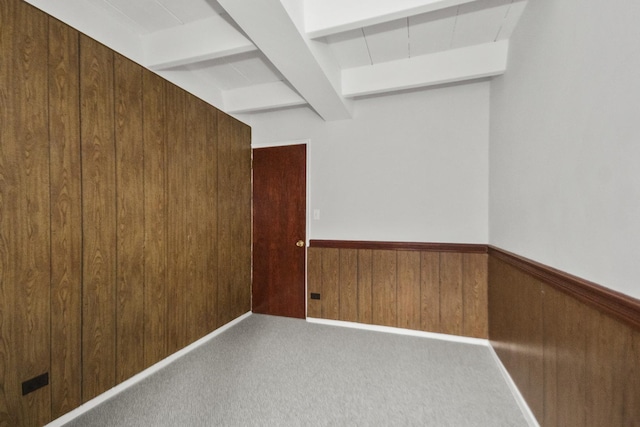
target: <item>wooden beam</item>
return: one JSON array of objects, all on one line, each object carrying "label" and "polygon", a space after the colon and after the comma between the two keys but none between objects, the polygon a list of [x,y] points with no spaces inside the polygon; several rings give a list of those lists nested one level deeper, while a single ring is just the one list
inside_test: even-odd
[{"label": "wooden beam", "polygon": [[482,78],[503,74],[506,69],[508,46],[508,40],[462,48],[368,66],[346,69],[342,71],[342,94],[347,97],[354,97],[415,88]]},{"label": "wooden beam", "polygon": [[338,120],[351,118],[351,104],[340,94],[340,71],[337,63],[331,62],[330,57],[318,43],[308,40],[298,28],[280,0],[219,0],[219,3],[262,52],[282,74],[293,87],[324,120]]}]

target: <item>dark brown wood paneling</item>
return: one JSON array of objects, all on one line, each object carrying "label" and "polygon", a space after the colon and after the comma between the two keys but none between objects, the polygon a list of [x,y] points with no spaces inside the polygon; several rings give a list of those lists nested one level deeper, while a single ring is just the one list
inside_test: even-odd
[{"label": "dark brown wood paneling", "polygon": [[486,254],[472,254],[466,253],[462,255],[462,274],[463,296],[463,330],[462,335],[471,337],[482,338],[486,338],[488,333],[487,314],[487,286],[488,262]]},{"label": "dark brown wood paneling", "polygon": [[117,230],[117,270],[116,307],[116,382],[121,382],[144,369],[144,235],[144,192],[144,147],[143,140],[142,67],[116,53],[114,61],[115,103],[116,182]]},{"label": "dark brown wood paneling", "polygon": [[48,94],[47,58],[48,20],[46,16],[25,3],[11,0],[2,2],[0,10],[0,110],[3,115],[0,129],[0,318],[0,421],[10,425],[41,425],[49,420],[51,407],[50,387],[45,387],[23,397],[19,383],[50,371],[50,289],[49,160],[47,98]]},{"label": "dark brown wood paneling", "polygon": [[143,71],[143,88],[144,98],[143,109],[144,169],[144,189],[145,193],[144,206],[144,230],[145,236],[144,259],[145,271],[144,280],[144,354],[145,366],[150,366],[168,355],[167,350],[167,291],[166,287],[167,275],[167,204],[166,193],[167,189],[166,178],[166,142],[165,83],[163,79],[148,71]]},{"label": "dark brown wood paneling", "polygon": [[[640,354],[637,343],[640,338],[640,330],[631,319],[637,317],[630,310],[634,303],[632,298],[626,297],[619,299],[613,291],[604,293],[574,277],[496,248],[491,248],[489,276],[489,336],[492,344],[538,420],[545,426],[635,425],[640,419],[640,378],[637,367]],[[612,307],[625,307],[620,313],[610,315]],[[598,303],[585,298],[586,294],[597,295]],[[573,289],[578,287],[583,290],[574,294]]]},{"label": "dark brown wood paneling", "polygon": [[492,256],[489,261],[489,308],[490,340],[497,353],[538,420],[543,419],[543,354],[542,350],[543,336],[542,313],[542,285],[523,273],[510,267]]},{"label": "dark brown wood paneling", "polygon": [[356,322],[358,319],[358,277],[357,250],[353,249],[340,249],[339,252],[339,312],[339,319],[346,321]]},{"label": "dark brown wood paneling", "polygon": [[587,341],[591,338],[587,336],[584,321],[590,314],[584,305],[552,288],[544,287],[543,350],[544,417],[542,421],[545,426],[586,426],[585,412],[582,407],[585,401],[585,392],[589,386],[586,382],[585,371]]},{"label": "dark brown wood paneling", "polygon": [[416,251],[397,251],[397,258],[398,271],[397,276],[397,297],[398,321],[397,326],[403,328],[419,330],[421,326],[421,253]]},{"label": "dark brown wood paneling", "polygon": [[188,302],[185,308],[187,344],[196,340],[207,334],[205,278],[207,259],[206,235],[204,234],[205,226],[209,221],[205,211],[207,203],[205,190],[207,171],[205,147],[206,137],[206,103],[191,95],[187,95],[185,115],[186,127],[186,149],[187,163],[191,166],[186,169],[186,192],[191,194],[186,202],[188,211],[185,217],[185,223],[187,236],[186,247],[186,279],[184,292],[188,295]]},{"label": "dark brown wood paneling", "polygon": [[372,319],[372,250],[360,249],[358,253],[358,322],[372,324]]},{"label": "dark brown wood paneling", "polygon": [[372,261],[372,324],[388,326],[397,326],[397,255],[396,251],[386,250],[377,250],[373,252]]},{"label": "dark brown wood paneling", "polygon": [[18,183],[18,172],[11,162],[6,160],[16,158],[17,151],[14,124],[5,124],[5,111],[14,109],[13,93],[8,89],[15,85],[14,80],[13,51],[14,37],[17,33],[15,18],[16,1],[2,1],[0,5],[0,108],[2,122],[0,126],[0,310],[6,320],[0,323],[0,419],[7,425],[18,423],[18,414],[20,406],[19,393],[20,387],[14,343],[16,339],[14,325],[16,321],[16,297],[14,287],[16,272],[14,266],[15,229],[13,225],[13,219],[17,213],[15,209],[19,192]]},{"label": "dark brown wood paneling", "polygon": [[115,385],[116,295],[116,208],[115,175],[113,51],[81,34],[80,41],[82,170],[83,238],[83,400],[87,401]]},{"label": "dark brown wood paneling", "polygon": [[[323,311],[310,316],[338,320],[349,321],[482,338],[487,338],[487,254],[472,252],[459,253],[409,250],[347,249],[347,244],[339,243],[337,248],[330,248],[323,245],[310,247],[314,259],[310,261],[309,283],[311,293],[321,290]],[[357,314],[354,321],[353,306],[353,284],[354,280],[356,284]],[[310,307],[318,305],[317,300],[308,299]],[[322,274],[316,271],[321,262]]]},{"label": "dark brown wood paneling", "polygon": [[322,304],[322,318],[336,320],[340,320],[340,285],[339,281],[340,277],[340,249],[325,249],[322,253],[322,276],[321,274],[322,290],[321,298]]},{"label": "dark brown wood paneling", "polygon": [[[173,352],[217,327],[221,308],[232,318],[250,309],[250,128],[223,114],[227,124],[222,132],[217,126],[221,112],[176,88],[172,98],[163,80],[110,50],[20,0],[0,1],[0,313],[0,425],[43,425],[168,355],[167,323],[173,324]],[[229,298],[220,305],[217,300],[218,260],[218,205],[224,200],[222,233],[227,240],[222,250]],[[50,384],[22,397],[21,382],[49,372]],[[218,135],[225,137],[223,172],[218,171]],[[168,260],[179,260],[172,269],[171,294],[167,294]],[[178,303],[176,312],[167,313],[167,297]],[[218,192],[218,177],[224,181],[224,191]],[[177,176],[170,189],[168,175]],[[173,236],[166,229],[171,224]]]},{"label": "dark brown wood paneling", "polygon": [[82,278],[81,187],[79,85],[78,31],[50,17],[49,22],[49,111],[51,224],[51,346],[54,350],[51,359],[50,377],[52,401],[52,418],[57,418],[81,404],[81,324]]},{"label": "dark brown wood paneling", "polygon": [[441,331],[448,334],[459,335],[463,333],[462,321],[463,317],[462,285],[462,254],[456,253],[440,253],[440,323]]},{"label": "dark brown wood paneling", "polygon": [[437,332],[441,332],[440,321],[440,254],[436,252],[421,252],[421,274],[420,278],[421,296],[421,325],[420,329],[424,331]]},{"label": "dark brown wood paneling", "polygon": [[251,163],[250,127],[219,111],[218,118],[218,216],[218,324],[222,325],[249,311],[251,307]]},{"label": "dark brown wood paneling", "polygon": [[540,280],[545,283],[587,304],[636,328],[640,328],[640,300],[604,287],[597,284],[544,265],[534,261],[495,247],[489,247],[490,255],[500,259]]},{"label": "dark brown wood paneling", "polygon": [[322,318],[322,299],[311,299],[311,293],[319,293],[322,297],[322,254],[325,249],[315,248],[309,248],[307,255],[307,276],[308,274],[307,285],[308,294],[307,301],[307,317],[316,318]]},{"label": "dark brown wood paneling", "polygon": [[202,197],[204,202],[204,209],[205,227],[202,232],[204,240],[203,248],[206,252],[205,261],[206,272],[205,278],[206,322],[207,332],[215,330],[218,325],[218,303],[217,299],[218,291],[218,238],[217,234],[218,222],[217,200],[218,192],[218,160],[217,156],[218,144],[218,110],[209,106],[206,109],[205,123],[206,127],[206,138],[204,152],[205,162],[203,166],[206,172],[206,179]]},{"label": "dark brown wood paneling", "polygon": [[166,165],[167,193],[167,247],[168,253],[167,276],[167,298],[170,302],[167,306],[167,350],[169,354],[173,353],[187,345],[186,316],[186,295],[187,237],[186,218],[188,211],[186,171],[190,166],[187,161],[185,136],[186,128],[185,122],[186,94],[183,90],[167,82],[165,86],[166,92],[167,118],[167,161]]},{"label": "dark brown wood paneling", "polygon": [[397,242],[375,241],[359,241],[337,240],[314,240],[310,240],[310,247],[325,248],[354,249],[387,250],[409,250],[439,252],[472,253],[487,253],[488,249],[487,245],[479,244],[449,243],[415,242]]}]

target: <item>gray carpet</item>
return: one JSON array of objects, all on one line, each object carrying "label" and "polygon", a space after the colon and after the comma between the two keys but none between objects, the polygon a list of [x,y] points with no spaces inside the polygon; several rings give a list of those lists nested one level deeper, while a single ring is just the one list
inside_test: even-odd
[{"label": "gray carpet", "polygon": [[67,424],[65,426],[304,426],[527,426],[526,422],[487,347],[308,323],[300,320],[254,314],[162,370]]}]

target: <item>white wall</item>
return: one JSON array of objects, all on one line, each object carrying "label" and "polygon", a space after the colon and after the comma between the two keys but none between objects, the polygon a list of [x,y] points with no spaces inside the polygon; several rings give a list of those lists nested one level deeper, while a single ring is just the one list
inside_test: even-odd
[{"label": "white wall", "polygon": [[531,0],[510,42],[509,62],[506,74],[492,82],[491,100],[490,189],[490,243],[638,298],[640,294],[640,27],[640,2],[629,0],[606,2],[599,0]]},{"label": "white wall", "polygon": [[486,243],[488,239],[488,136],[489,82],[476,83],[360,100],[356,101],[353,120],[324,122],[308,109],[301,108],[242,117],[252,128],[254,147],[290,140],[310,139],[310,191],[311,211],[319,209],[320,220],[310,220],[310,238],[389,241]]}]

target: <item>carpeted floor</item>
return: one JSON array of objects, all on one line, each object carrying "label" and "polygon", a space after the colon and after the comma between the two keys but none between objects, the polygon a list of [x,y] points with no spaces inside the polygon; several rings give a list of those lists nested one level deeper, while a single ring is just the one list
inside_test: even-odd
[{"label": "carpeted floor", "polygon": [[488,348],[482,346],[307,323],[301,320],[254,314],[162,370],[67,424],[66,426],[375,426],[528,426]]}]

